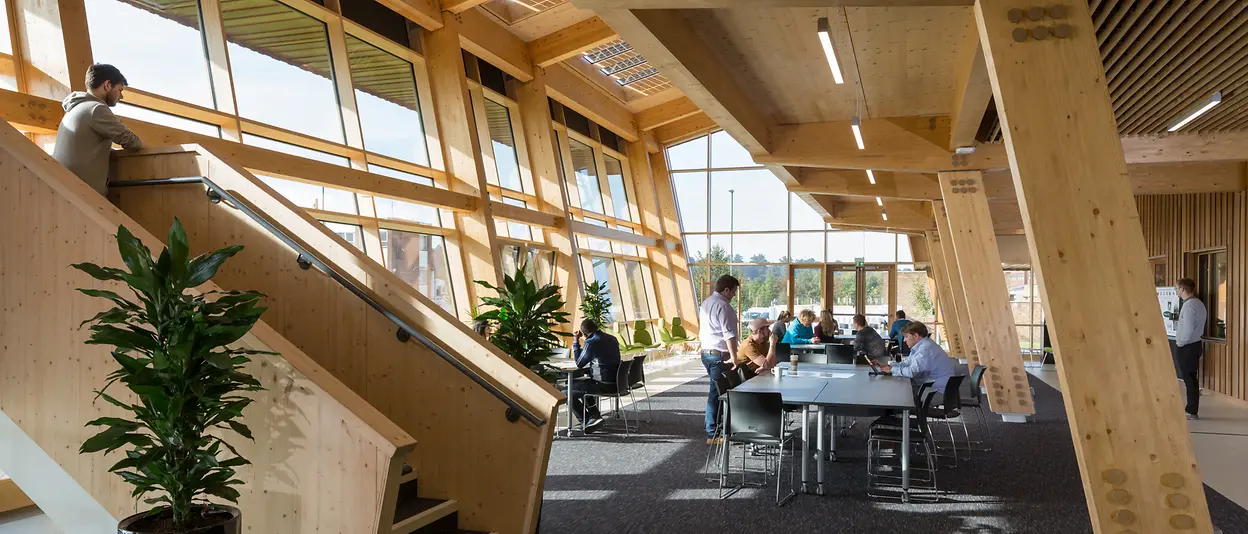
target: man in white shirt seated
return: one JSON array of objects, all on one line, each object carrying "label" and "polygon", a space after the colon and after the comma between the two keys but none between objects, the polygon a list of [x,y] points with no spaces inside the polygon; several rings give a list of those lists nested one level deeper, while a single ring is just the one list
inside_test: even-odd
[{"label": "man in white shirt seated", "polygon": [[723,275],[717,280],[714,293],[702,303],[699,312],[699,320],[702,361],[711,381],[709,387],[705,416],[705,427],[708,443],[715,443],[719,421],[719,401],[714,379],[730,369],[737,357],[739,338],[739,316],[730,302],[737,294],[740,284],[739,280],[729,275]]},{"label": "man in white shirt seated", "polygon": [[1203,355],[1203,346],[1202,337],[1205,331],[1207,318],[1207,310],[1202,301],[1195,296],[1196,284],[1191,278],[1179,279],[1176,289],[1181,300],[1176,335],[1176,353],[1180,376],[1186,385],[1187,401],[1185,409],[1188,419],[1199,419],[1200,381],[1199,375],[1200,360]]},{"label": "man in white shirt seated", "polygon": [[903,361],[890,365],[882,364],[876,360],[872,360],[881,370],[894,376],[908,377],[917,386],[929,381],[933,381],[935,390],[943,395],[949,378],[959,374],[955,365],[943,348],[932,340],[925,324],[917,321],[912,321],[903,327],[901,331],[904,342],[911,348],[909,356]]}]

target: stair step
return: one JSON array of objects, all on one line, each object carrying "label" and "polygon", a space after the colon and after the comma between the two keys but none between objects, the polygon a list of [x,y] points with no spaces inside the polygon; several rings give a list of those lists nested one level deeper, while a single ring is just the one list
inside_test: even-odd
[{"label": "stair step", "polygon": [[422,498],[417,497],[398,504],[396,508],[395,522],[392,528],[392,534],[408,534],[413,532],[432,533],[450,533],[457,532],[457,517],[458,505],[457,501]]},{"label": "stair step", "polygon": [[399,480],[400,485],[402,485],[416,480],[417,476],[415,468],[409,464],[404,463],[402,467],[401,474]]}]

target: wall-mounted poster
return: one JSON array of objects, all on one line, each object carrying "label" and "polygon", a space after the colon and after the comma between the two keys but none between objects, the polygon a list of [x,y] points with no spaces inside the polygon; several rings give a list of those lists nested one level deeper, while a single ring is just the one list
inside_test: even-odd
[{"label": "wall-mounted poster", "polygon": [[1171,337],[1176,336],[1178,314],[1180,301],[1175,287],[1156,287],[1160,308],[1166,329],[1167,335]]}]

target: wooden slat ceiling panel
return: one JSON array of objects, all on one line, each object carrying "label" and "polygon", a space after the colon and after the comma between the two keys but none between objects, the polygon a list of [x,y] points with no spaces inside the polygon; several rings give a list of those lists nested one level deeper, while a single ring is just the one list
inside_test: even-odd
[{"label": "wooden slat ceiling panel", "polygon": [[[229,40],[238,45],[327,78],[332,77],[326,29],[322,22],[272,0],[221,0],[222,13]],[[354,85],[357,89],[410,109],[417,109],[416,91],[410,63],[356,38],[348,36],[347,42]],[[123,0],[130,4],[190,27],[199,28],[199,13],[196,0]]]},{"label": "wooden slat ceiling panel", "polygon": [[[1161,0],[1149,2],[1126,0],[1092,0],[1093,15],[1119,129],[1125,135],[1148,135],[1161,133],[1216,91],[1223,91],[1222,103],[1184,127],[1183,132],[1198,133],[1248,129],[1248,46],[1248,3],[1241,0]],[[999,123],[994,122],[985,139],[1001,141]]]},{"label": "wooden slat ceiling panel", "polygon": [[[874,118],[949,114],[958,70],[959,48],[964,45],[966,35],[974,30],[973,12],[966,7],[894,7],[890,8],[847,8],[845,12],[852,39],[853,49],[866,98],[867,115]],[[811,34],[814,28],[807,28],[804,34]]]}]

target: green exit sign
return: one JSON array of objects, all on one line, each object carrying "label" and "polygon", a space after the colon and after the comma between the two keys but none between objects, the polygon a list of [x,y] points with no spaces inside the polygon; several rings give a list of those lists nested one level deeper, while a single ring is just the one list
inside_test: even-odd
[{"label": "green exit sign", "polygon": [[865,259],[861,257],[857,258],[855,258],[855,263],[856,267],[861,267],[865,266]]}]

